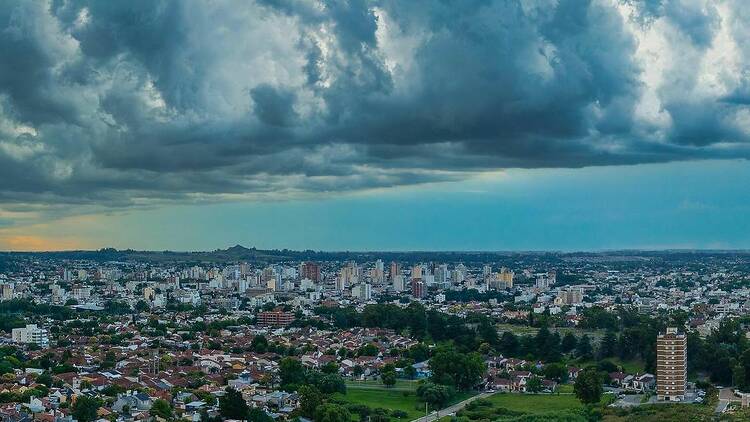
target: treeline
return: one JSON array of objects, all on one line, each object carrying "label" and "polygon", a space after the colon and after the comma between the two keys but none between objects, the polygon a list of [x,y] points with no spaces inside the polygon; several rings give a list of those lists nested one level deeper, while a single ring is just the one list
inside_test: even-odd
[{"label": "treeline", "polygon": [[483,293],[475,289],[464,289],[462,290],[448,290],[444,292],[447,302],[469,302],[473,301],[480,302],[487,302],[491,299],[496,299],[499,303],[513,298],[507,293],[500,291],[489,291]]},{"label": "treeline", "polygon": [[688,335],[688,367],[691,372],[706,372],[712,381],[721,384],[734,385],[744,391],[750,391],[750,344],[745,334],[750,318],[745,318],[730,320],[724,318],[717,329],[702,340],[695,332]]},{"label": "treeline", "polygon": [[62,306],[52,305],[44,303],[37,304],[27,299],[13,299],[0,302],[0,315],[7,317],[8,315],[19,314],[34,316],[47,316],[56,320],[67,320],[72,318],[74,311],[69,308]]},{"label": "treeline", "polygon": [[315,309],[316,314],[327,317],[336,328],[346,329],[354,327],[382,328],[389,329],[423,340],[428,339],[435,342],[453,341],[457,350],[464,352],[477,350],[482,343],[487,343],[493,346],[498,344],[499,338],[493,323],[485,316],[476,314],[463,318],[427,309],[417,302],[412,302],[407,307],[403,308],[393,304],[374,304],[366,306],[360,314],[353,307],[337,308],[319,307]]}]

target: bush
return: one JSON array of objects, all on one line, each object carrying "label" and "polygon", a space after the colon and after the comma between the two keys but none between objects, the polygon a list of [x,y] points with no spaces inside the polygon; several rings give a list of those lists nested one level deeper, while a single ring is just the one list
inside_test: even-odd
[{"label": "bush", "polygon": [[408,417],[408,413],[402,410],[395,410],[391,412],[391,416],[392,416],[399,419]]}]

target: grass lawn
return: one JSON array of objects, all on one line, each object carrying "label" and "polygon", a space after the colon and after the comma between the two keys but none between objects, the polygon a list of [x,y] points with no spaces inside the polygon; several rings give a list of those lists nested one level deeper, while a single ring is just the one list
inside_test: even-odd
[{"label": "grass lawn", "polygon": [[562,394],[573,394],[574,392],[574,385],[572,384],[559,384],[556,391]]},{"label": "grass lawn", "polygon": [[566,420],[578,418],[583,406],[573,395],[541,394],[530,394],[498,393],[488,398],[474,401],[458,412],[456,416],[468,418],[472,422],[486,421],[514,420],[521,418],[525,419],[536,417],[540,420]]},{"label": "grass lawn", "polygon": [[645,367],[644,363],[640,360],[626,360],[624,361],[618,358],[610,358],[609,360],[619,366],[623,366],[623,371],[627,373],[645,373]]},{"label": "grass lawn", "polygon": [[[412,420],[424,415],[424,403],[420,401],[413,391],[403,390],[406,388],[411,388],[416,389],[416,383],[404,380],[399,380],[404,382],[401,389],[393,388],[386,388],[379,382],[369,382],[361,383],[359,382],[347,383],[347,393],[342,395],[338,393],[334,395],[334,399],[340,400],[348,403],[361,404],[367,405],[371,408],[382,408],[392,410],[402,410],[408,413],[408,417],[401,420]],[[472,392],[459,392],[447,405],[451,405],[464,400],[476,394]]]},{"label": "grass lawn", "polygon": [[334,395],[334,398],[348,403],[363,404],[373,408],[383,408],[391,410],[402,410],[408,414],[407,420],[412,420],[424,415],[424,406],[412,392],[405,395],[403,391],[397,391],[393,390],[365,388],[361,389],[355,388],[347,388],[347,393],[344,395],[338,393]]},{"label": "grass lawn", "polygon": [[713,411],[713,407],[693,404],[651,404],[638,406],[626,409],[616,408],[605,408],[603,415],[603,422],[650,422],[693,421],[697,422],[702,421],[706,422],[718,420],[727,421],[747,421],[748,414],[728,415],[723,415],[721,419],[717,418]]},{"label": "grass lawn", "polygon": [[497,407],[502,407],[510,410],[532,414],[554,412],[571,409],[577,409],[583,407],[579,400],[573,395],[568,394],[562,395],[550,394],[552,395],[514,394],[509,393],[505,394],[494,394],[488,399]]},{"label": "grass lawn", "polygon": [[[642,361],[636,359],[630,360],[622,360],[616,357],[604,359],[613,363],[617,366],[623,367],[623,372],[632,374],[645,372],[644,365]],[[571,363],[581,368],[583,368],[589,365],[595,365],[597,361],[590,360],[586,361],[575,361]]]}]

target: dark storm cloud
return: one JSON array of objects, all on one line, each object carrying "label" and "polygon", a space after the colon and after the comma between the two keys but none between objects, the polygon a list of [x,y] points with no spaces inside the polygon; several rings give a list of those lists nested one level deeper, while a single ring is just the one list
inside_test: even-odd
[{"label": "dark storm cloud", "polygon": [[[131,2],[57,0],[46,2],[0,1],[0,203],[58,203],[126,206],[158,201],[201,200],[219,195],[333,192],[461,179],[472,173],[512,167],[535,168],[648,163],[690,159],[747,157],[750,128],[747,17],[737,2],[592,0],[526,1],[496,0],[430,1],[426,0],[234,1],[197,2],[144,0]],[[671,62],[661,63],[665,75],[656,87],[645,77],[651,56],[639,54],[638,33],[656,25],[665,32]],[[738,50],[734,69],[712,73],[714,91],[706,92],[697,62],[715,53],[717,36],[722,29]],[[733,19],[721,19],[720,7],[730,10]]]}]

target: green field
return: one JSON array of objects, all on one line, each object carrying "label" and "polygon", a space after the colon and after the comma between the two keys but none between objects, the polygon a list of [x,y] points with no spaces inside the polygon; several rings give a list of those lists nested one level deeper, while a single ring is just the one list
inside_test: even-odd
[{"label": "green field", "polygon": [[[639,360],[623,360],[616,358],[611,358],[603,359],[613,363],[617,366],[622,366],[623,372],[632,374],[645,372],[644,363]],[[596,361],[588,360],[590,361],[575,361],[571,363],[581,368],[583,368],[589,365],[596,365]]]},{"label": "green field", "polygon": [[519,418],[538,417],[544,420],[582,420],[581,412],[584,408],[573,395],[541,394],[537,395],[528,394],[498,393],[486,399],[480,399],[468,404],[465,408],[456,413],[459,418],[465,418],[471,421],[492,421],[515,420]]},{"label": "green field", "polygon": [[574,385],[572,384],[559,384],[557,388],[557,392],[561,394],[573,394],[574,392]]},{"label": "green field", "polygon": [[[402,383],[397,382],[396,386],[392,388],[385,388],[382,383],[373,381],[361,382],[347,382],[347,390],[346,394],[336,393],[332,398],[346,403],[363,404],[373,409],[378,408],[382,408],[390,410],[404,410],[409,416],[401,420],[412,420],[424,415],[424,402],[421,402],[414,392],[416,388],[416,381],[398,380]],[[474,392],[460,392],[450,401],[449,405],[462,401],[474,395]]]},{"label": "green field", "polygon": [[638,406],[626,409],[616,408],[605,408],[603,414],[603,422],[667,422],[678,421],[705,422],[721,420],[722,421],[747,421],[748,415],[740,413],[736,415],[724,414],[720,419],[713,413],[713,407],[701,405],[689,404],[653,404]]},{"label": "green field", "polygon": [[496,407],[502,407],[514,411],[532,414],[551,412],[558,412],[562,410],[574,409],[578,409],[583,407],[578,399],[573,394],[549,395],[515,394],[501,394],[492,395],[488,400]]},{"label": "green field", "polygon": [[352,388],[347,388],[347,393],[343,395],[338,393],[334,395],[334,399],[340,400],[348,403],[363,404],[373,408],[383,408],[391,410],[404,410],[408,415],[407,420],[412,420],[424,415],[423,405],[413,393],[408,393],[405,395],[403,391],[399,391],[382,389],[374,389],[368,388],[364,389]]}]

